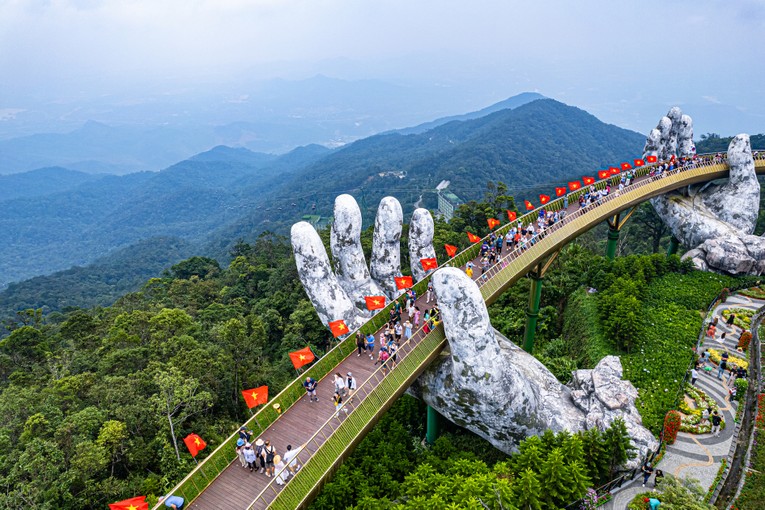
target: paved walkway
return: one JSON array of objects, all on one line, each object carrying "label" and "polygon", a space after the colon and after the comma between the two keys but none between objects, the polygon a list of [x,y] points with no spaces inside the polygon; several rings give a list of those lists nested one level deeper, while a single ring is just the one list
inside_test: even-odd
[{"label": "paved walkway", "polygon": [[[726,427],[717,438],[710,434],[692,434],[680,432],[675,443],[666,447],[666,453],[655,468],[660,469],[666,474],[670,474],[676,477],[698,479],[705,491],[710,488],[719,470],[722,459],[727,457],[732,443],[732,437],[736,424],[734,420],[737,406],[736,402],[730,403],[726,374],[722,381],[717,379],[717,367],[709,373],[702,370],[695,385],[716,400],[726,421]],[[703,348],[724,349],[736,356],[736,347],[741,329],[735,326],[729,328],[720,314],[727,308],[743,308],[755,310],[765,305],[765,301],[734,294],[715,308],[713,316],[720,315],[717,332],[715,340],[706,339]],[[602,507],[606,510],[624,510],[635,495],[653,487],[653,477],[649,481],[646,488],[642,488],[642,475],[615,493],[611,501]],[[722,332],[727,332],[724,342],[719,342]]]}]

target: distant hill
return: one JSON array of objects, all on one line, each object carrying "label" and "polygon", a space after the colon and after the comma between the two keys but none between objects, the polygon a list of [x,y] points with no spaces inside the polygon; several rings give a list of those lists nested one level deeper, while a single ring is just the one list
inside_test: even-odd
[{"label": "distant hill", "polygon": [[543,95],[531,92],[525,92],[489,106],[478,111],[465,114],[444,117],[412,127],[392,131],[401,135],[413,134],[419,134],[453,121],[463,121],[475,119],[506,109],[513,109],[533,101],[540,99],[546,99]]},{"label": "distant hill", "polygon": [[68,307],[80,307],[107,306],[112,304],[118,297],[138,289],[150,278],[159,275],[165,269],[180,261],[193,255],[192,244],[177,238],[158,238],[146,239],[121,249],[84,267],[75,267],[49,275],[35,277],[19,283],[12,284],[0,293],[0,319],[12,316],[16,311],[31,308],[42,308],[46,313],[64,310]]},{"label": "distant hill", "polygon": [[95,175],[59,167],[47,167],[27,172],[8,175],[0,175],[0,201],[22,198],[30,198],[39,197],[73,189],[84,183],[100,179],[102,175]]},{"label": "distant hill", "polygon": [[[730,143],[733,138],[732,136],[724,137],[720,137],[718,134],[713,133],[709,134],[701,135],[701,139],[695,142],[697,153],[726,152]],[[750,135],[750,143],[752,150],[765,150],[765,134],[757,134],[753,135]]]},{"label": "distant hill", "polygon": [[11,199],[0,202],[0,229],[4,234],[4,243],[0,244],[0,288],[11,282],[76,266],[83,266],[118,249],[151,237],[162,236],[178,237],[191,242],[201,240],[217,227],[240,217],[251,208],[253,197],[266,193],[274,186],[281,183],[293,172],[321,157],[328,149],[311,146],[280,156],[251,153],[245,149],[217,149],[174,165],[158,173],[143,172],[120,176],[105,176],[97,180],[89,180],[71,189],[44,196]]}]

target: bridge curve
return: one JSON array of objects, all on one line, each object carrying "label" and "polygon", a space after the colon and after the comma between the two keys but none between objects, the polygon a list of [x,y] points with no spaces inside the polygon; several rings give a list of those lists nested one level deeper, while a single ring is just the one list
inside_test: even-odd
[{"label": "bridge curve", "polygon": [[[352,354],[355,350],[355,340],[351,334],[306,372],[295,380],[245,424],[258,431],[258,437],[279,438],[278,451],[283,454],[285,444],[307,444],[300,456],[301,469],[283,486],[276,485],[274,478],[251,474],[239,465],[234,448],[237,434],[231,436],[171,491],[191,502],[187,508],[244,510],[269,508],[292,509],[305,507],[318,493],[325,482],[385,412],[441,352],[446,345],[443,325],[426,334],[421,329],[399,349],[399,363],[387,374]],[[491,304],[509,287],[582,233],[610,218],[653,197],[690,185],[727,177],[728,163],[702,160],[693,168],[686,167],[654,179],[648,176],[650,166],[638,168],[635,182],[618,194],[614,192],[602,199],[599,205],[578,210],[576,200],[585,189],[567,195],[571,204],[565,219],[553,225],[539,241],[524,251],[516,250],[487,271],[485,279],[476,280],[487,305]],[[307,374],[318,380],[337,372],[343,374],[352,369],[359,382],[355,403],[337,417],[329,404],[332,382],[320,380],[320,398],[325,401],[321,407],[304,400],[301,382]],[[467,261],[475,258],[481,243],[476,243],[440,266],[463,267]],[[376,333],[386,321],[390,308],[386,306],[360,329],[365,333]],[[765,173],[765,157],[754,160],[757,174]],[[595,187],[602,188],[609,182],[618,182],[620,174],[597,182]],[[545,205],[548,210],[562,209],[562,197]],[[538,213],[534,210],[518,219],[526,224],[534,220]],[[422,301],[427,278],[414,285]],[[278,401],[285,410],[282,414],[276,413],[271,406]],[[511,223],[496,229],[494,233],[506,233]]]}]

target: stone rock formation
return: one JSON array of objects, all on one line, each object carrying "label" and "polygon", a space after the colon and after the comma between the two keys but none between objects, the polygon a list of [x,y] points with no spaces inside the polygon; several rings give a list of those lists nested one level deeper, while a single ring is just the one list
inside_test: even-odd
[{"label": "stone rock formation", "polygon": [[[759,207],[760,186],[757,180],[748,134],[740,134],[732,140],[728,149],[729,178],[721,183],[715,182],[690,187],[654,198],[651,202],[658,214],[671,230],[674,236],[686,246],[695,247],[683,255],[701,269],[737,274],[762,274],[765,270],[765,239],[752,235],[757,219]],[[673,154],[681,157],[694,155],[692,120],[675,106],[648,136],[644,150],[645,156],[656,155],[661,160],[669,160]]]},{"label": "stone rock formation", "polygon": [[436,254],[433,246],[434,228],[433,218],[428,210],[423,208],[419,208],[414,211],[410,224],[409,248],[410,252],[410,263],[414,281],[418,281],[424,278],[434,270],[425,271],[421,265],[420,260],[428,258],[435,258]]},{"label": "stone rock formation", "polygon": [[[595,369],[576,371],[573,388],[562,385],[544,365],[495,331],[491,326],[487,310],[477,285],[458,268],[437,269],[432,278],[449,344],[449,351],[431,365],[412,387],[412,391],[450,420],[475,432],[506,452],[514,451],[519,441],[531,434],[541,434],[547,429],[577,431],[595,427],[604,429],[619,416],[624,419],[636,447],[643,453],[656,446],[656,441],[643,426],[634,404],[637,393],[629,382],[621,380],[621,366],[617,357],[605,358]],[[342,318],[353,331],[368,315],[363,306],[363,295],[375,282],[366,274],[360,243],[361,215],[353,198],[346,195],[337,198],[335,210],[336,226],[332,232],[333,256],[337,259],[346,257],[350,260],[336,260],[336,267],[342,278],[332,272],[326,252],[317,233],[309,223],[301,222],[292,226],[292,244],[300,279],[323,324]],[[399,266],[399,247],[394,248],[394,242],[400,235],[400,206],[396,200],[386,198],[378,210],[374,247],[385,252],[372,254],[374,268],[372,274],[379,286],[387,291],[385,278]],[[427,211],[419,209],[413,214],[409,243],[413,269],[417,260],[436,256],[433,247],[433,219]]]},{"label": "stone rock formation", "polygon": [[371,275],[389,298],[394,298],[401,292],[396,287],[394,277],[401,275],[400,256],[400,241],[403,224],[403,213],[400,203],[394,197],[384,197],[380,202],[376,216],[370,269]]},{"label": "stone rock formation", "polygon": [[476,284],[457,268],[441,268],[434,273],[432,280],[439,302],[450,351],[431,365],[418,380],[413,392],[451,421],[473,431],[503,451],[513,452],[521,440],[530,435],[540,435],[547,429],[573,432],[594,428],[605,429],[617,418],[623,418],[636,448],[643,454],[656,447],[657,441],[649,431],[643,427],[635,405],[637,391],[630,382],[622,380],[622,368],[618,357],[608,355],[593,370],[579,370],[574,375],[573,389],[559,383],[553,374],[535,358],[502,336],[492,328],[484,301]]}]

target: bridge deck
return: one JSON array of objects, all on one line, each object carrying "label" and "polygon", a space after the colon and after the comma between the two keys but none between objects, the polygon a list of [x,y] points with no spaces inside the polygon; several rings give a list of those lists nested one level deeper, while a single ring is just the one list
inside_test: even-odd
[{"label": "bridge deck", "polygon": [[[339,418],[330,420],[335,411],[331,400],[334,388],[331,375],[336,371],[344,376],[350,370],[360,384],[372,375],[377,368],[366,354],[359,356],[354,352],[342,361],[333,372],[319,382],[318,390],[319,402],[310,402],[304,397],[294,404],[259,437],[270,440],[280,455],[285,454],[287,443],[296,447],[308,441],[325,423],[329,423],[329,428],[324,430],[325,438],[321,434],[306,446],[305,451],[312,455],[330,436],[329,429],[333,431],[342,423],[343,413]],[[235,459],[187,508],[197,510],[242,510],[250,508],[265,509],[281,490],[270,478],[256,472],[252,473],[240,466],[239,460]],[[425,337],[421,330],[416,332],[409,345],[404,345],[399,352],[399,362]],[[578,203],[568,206],[569,219],[556,225],[556,230],[583,213],[574,214],[579,210]],[[496,264],[489,273],[488,283],[503,270],[501,264]],[[425,296],[420,296],[416,303],[423,312],[433,305],[425,303]],[[364,391],[368,392],[381,382],[372,378]],[[476,267],[474,280],[480,279],[480,264],[474,259]],[[757,171],[765,171],[765,162],[757,160]],[[358,405],[364,396],[360,394],[353,406],[349,406],[350,412]],[[503,259],[510,261],[522,255],[516,252]],[[496,290],[486,288],[483,296],[496,294]],[[635,180],[634,184],[642,183],[650,177],[645,176]],[[303,454],[300,461],[305,462],[307,456]],[[522,276],[514,275],[508,282]],[[601,206],[589,209],[596,212]],[[408,317],[404,310],[402,320]],[[379,330],[374,337],[379,340]],[[537,244],[546,244],[544,239]],[[550,253],[548,248],[543,254]],[[534,255],[538,259],[543,259],[538,255]],[[714,173],[713,178],[720,177]],[[625,192],[634,187],[630,186]],[[558,237],[550,234],[551,238]]]}]

